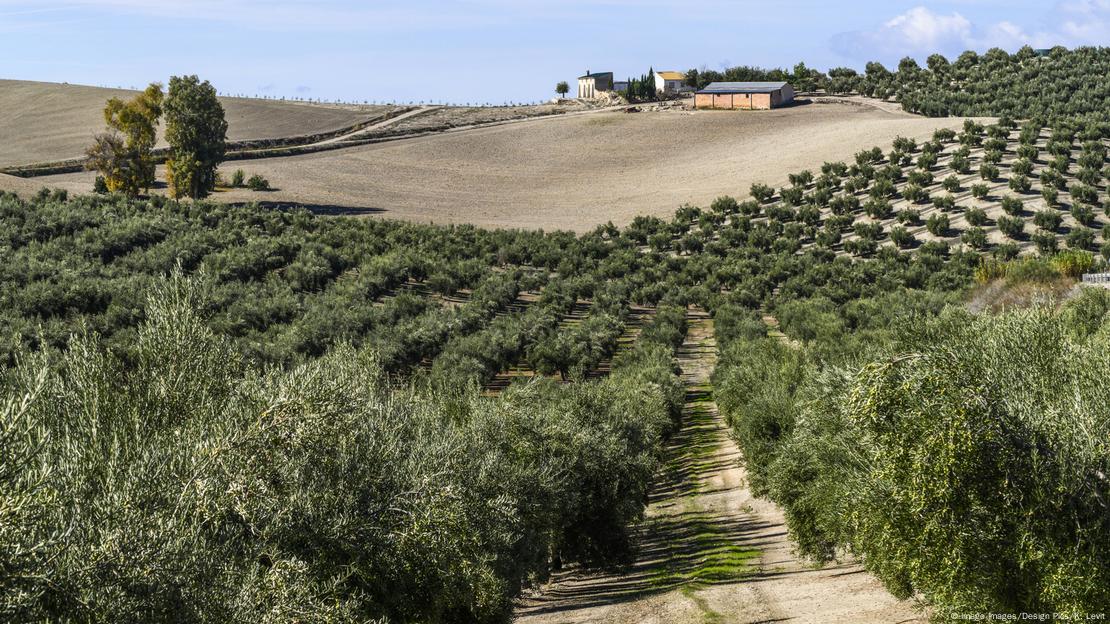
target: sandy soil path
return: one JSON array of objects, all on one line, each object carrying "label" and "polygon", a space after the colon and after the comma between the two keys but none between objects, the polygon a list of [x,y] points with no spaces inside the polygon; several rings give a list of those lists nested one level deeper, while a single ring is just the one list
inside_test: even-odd
[{"label": "sandy soil path", "polygon": [[858,624],[926,621],[909,604],[898,602],[858,565],[842,565],[815,569],[794,556],[781,513],[773,504],[753,498],[746,487],[740,455],[712,399],[709,377],[717,358],[712,323],[704,313],[692,312],[690,331],[678,354],[688,389],[684,428],[669,445],[665,470],[659,476],[639,537],[641,548],[637,561],[624,573],[586,574],[568,571],[556,578],[543,592],[522,602],[516,621],[529,624],[632,623],[675,623],[840,622]]},{"label": "sandy soil path", "polygon": [[350,140],[359,138],[413,117],[426,114],[442,107],[436,106],[424,106],[358,130],[342,135],[307,145],[308,146],[330,145]]}]

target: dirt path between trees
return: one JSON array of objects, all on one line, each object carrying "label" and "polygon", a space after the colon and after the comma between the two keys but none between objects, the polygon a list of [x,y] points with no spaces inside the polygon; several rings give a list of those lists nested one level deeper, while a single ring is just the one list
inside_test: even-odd
[{"label": "dirt path between trees", "polygon": [[692,311],[688,336],[677,354],[687,388],[683,429],[671,441],[638,536],[640,548],[636,562],[620,573],[563,572],[538,594],[521,602],[516,621],[527,624],[634,623],[662,624],[792,622],[896,623],[926,621],[909,603],[899,603],[858,565],[839,565],[816,569],[794,556],[781,512],[772,504],[752,497],[746,486],[740,455],[713,401],[709,378],[717,358],[712,322],[704,312]]}]

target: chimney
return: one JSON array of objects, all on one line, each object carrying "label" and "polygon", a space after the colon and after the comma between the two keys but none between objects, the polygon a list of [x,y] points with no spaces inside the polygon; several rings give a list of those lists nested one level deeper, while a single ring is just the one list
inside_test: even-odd
[{"label": "chimney", "polygon": [[588,78],[591,75],[590,70],[587,70],[586,75]]}]

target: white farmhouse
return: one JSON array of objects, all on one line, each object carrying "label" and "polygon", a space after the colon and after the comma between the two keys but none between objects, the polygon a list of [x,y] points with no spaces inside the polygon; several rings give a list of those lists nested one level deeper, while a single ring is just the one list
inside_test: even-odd
[{"label": "white farmhouse", "polygon": [[671,94],[693,90],[685,84],[685,76],[682,72],[672,71],[656,71],[654,75],[655,84],[657,92],[663,94]]}]

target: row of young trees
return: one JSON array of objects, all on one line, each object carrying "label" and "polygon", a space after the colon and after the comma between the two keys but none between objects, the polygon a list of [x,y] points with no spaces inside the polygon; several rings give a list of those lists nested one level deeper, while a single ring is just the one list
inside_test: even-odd
[{"label": "row of young trees", "polygon": [[194,76],[174,77],[170,80],[168,92],[163,93],[162,85],[155,83],[128,102],[115,97],[108,101],[103,114],[109,131],[96,135],[94,144],[87,150],[88,168],[99,172],[106,190],[133,196],[147,192],[155,184],[157,160],[155,154],[160,118],[165,117],[165,137],[169,147],[166,161],[166,180],[173,197],[204,198],[215,188],[217,167],[225,156],[227,124],[223,108],[211,84]]}]

